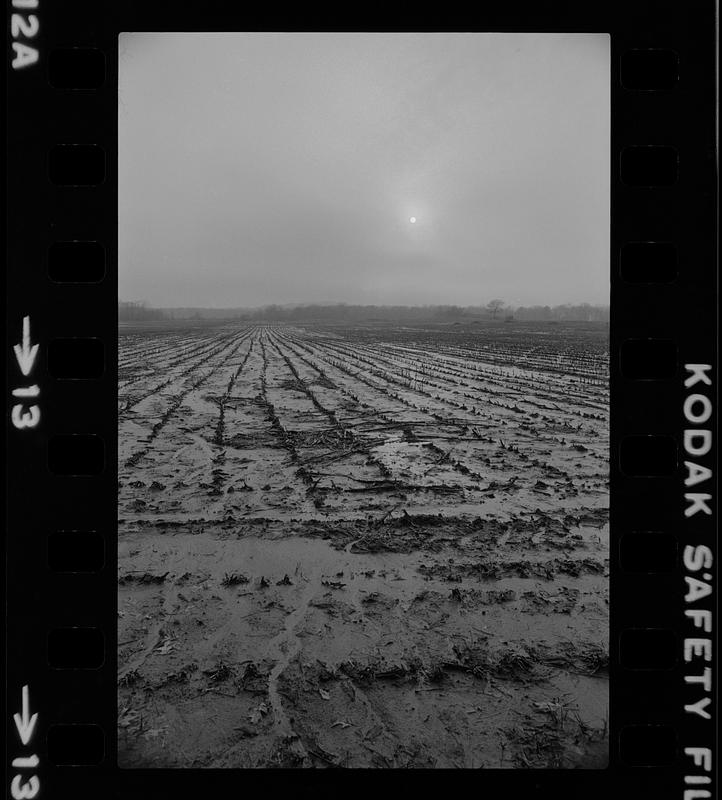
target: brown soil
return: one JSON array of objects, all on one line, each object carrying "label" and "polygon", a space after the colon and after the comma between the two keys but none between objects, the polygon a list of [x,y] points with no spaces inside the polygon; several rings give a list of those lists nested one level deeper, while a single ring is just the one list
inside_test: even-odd
[{"label": "brown soil", "polygon": [[419,328],[172,327],[121,331],[119,413],[119,763],[126,767],[601,767],[607,761],[608,645],[608,411],[606,329],[593,327],[504,325]]}]

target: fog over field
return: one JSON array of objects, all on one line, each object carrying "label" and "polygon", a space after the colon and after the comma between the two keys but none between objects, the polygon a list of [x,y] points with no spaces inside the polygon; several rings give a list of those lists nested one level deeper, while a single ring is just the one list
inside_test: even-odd
[{"label": "fog over field", "polygon": [[609,40],[607,35],[428,34],[126,34],[120,37],[119,134],[119,297],[160,306],[253,307],[273,303],[344,302],[363,304],[482,304],[497,296],[514,305],[608,302],[609,230]]}]

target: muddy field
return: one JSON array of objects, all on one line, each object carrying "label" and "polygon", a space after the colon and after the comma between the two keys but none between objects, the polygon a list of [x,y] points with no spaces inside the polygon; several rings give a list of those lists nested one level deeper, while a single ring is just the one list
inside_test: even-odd
[{"label": "muddy field", "polygon": [[608,649],[608,329],[598,324],[497,323],[424,327],[265,326],[170,323],[121,328],[119,362],[119,764],[128,767],[315,767],[601,768],[607,761]]}]

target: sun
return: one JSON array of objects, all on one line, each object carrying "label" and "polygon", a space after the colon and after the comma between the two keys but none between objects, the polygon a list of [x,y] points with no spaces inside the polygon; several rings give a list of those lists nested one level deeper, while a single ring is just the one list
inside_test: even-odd
[{"label": "sun", "polygon": [[415,216],[413,216],[409,218],[409,222],[412,224],[414,224],[418,221],[417,220]]}]

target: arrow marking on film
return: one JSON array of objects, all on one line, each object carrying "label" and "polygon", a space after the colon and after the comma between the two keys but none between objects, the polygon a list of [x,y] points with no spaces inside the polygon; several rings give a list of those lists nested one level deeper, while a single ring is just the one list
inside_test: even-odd
[{"label": "arrow marking on film", "polygon": [[27,745],[31,738],[38,716],[37,712],[30,717],[29,700],[29,688],[27,684],[22,687],[22,716],[16,712],[14,715],[14,721],[23,745]]},{"label": "arrow marking on film", "polygon": [[23,319],[23,336],[22,345],[18,344],[14,345],[14,350],[17,361],[23,375],[27,377],[32,369],[39,345],[37,344],[31,346],[30,337],[30,317],[26,315]]}]

